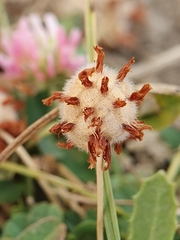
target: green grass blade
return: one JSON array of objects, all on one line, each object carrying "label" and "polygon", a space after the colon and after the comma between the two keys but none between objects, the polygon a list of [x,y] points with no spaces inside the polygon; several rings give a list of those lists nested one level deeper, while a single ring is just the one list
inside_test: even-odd
[{"label": "green grass blade", "polygon": [[107,238],[109,240],[120,240],[120,233],[118,224],[116,211],[115,206],[112,189],[109,175],[109,171],[108,170],[104,172],[104,222]]}]

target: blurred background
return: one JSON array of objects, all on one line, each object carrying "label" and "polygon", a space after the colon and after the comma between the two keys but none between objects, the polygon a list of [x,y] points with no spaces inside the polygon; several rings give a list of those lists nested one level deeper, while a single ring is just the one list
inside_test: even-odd
[{"label": "blurred background", "polygon": [[[134,55],[137,62],[148,59],[179,44],[180,34],[180,13],[179,15],[180,3],[178,0],[167,1],[159,0],[125,0],[100,0],[95,3],[95,7],[97,12],[97,33],[99,45],[103,46],[106,51],[106,61],[110,66],[118,68],[126,61]],[[53,12],[60,20],[69,21],[69,24],[78,24],[83,30],[84,26],[83,19],[84,19],[83,15],[85,7],[85,1],[57,0],[46,0],[42,1],[32,0],[4,0],[6,9],[11,23],[15,24],[21,16],[26,16],[34,12],[42,14],[46,12]],[[164,69],[155,75],[148,76],[148,79],[144,79],[143,81],[156,81],[175,83],[179,83],[178,77],[180,69],[178,63],[174,65]]]},{"label": "blurred background", "polygon": [[[167,1],[161,0],[98,0],[91,4],[97,16],[97,33],[98,45],[102,47],[105,53],[105,64],[118,70],[134,56],[136,61],[132,66],[132,70],[128,75],[132,82],[136,83],[138,90],[143,83],[156,84],[153,90],[155,94],[148,94],[140,109],[140,118],[153,126],[154,131],[146,131],[142,142],[128,140],[123,146],[123,153],[119,156],[113,154],[110,172],[115,198],[121,200],[128,200],[123,204],[119,204],[121,208],[118,219],[122,229],[122,240],[128,239],[129,218],[132,211],[132,198],[140,188],[141,178],[150,176],[160,169],[167,170],[180,144],[180,101],[179,97],[180,89],[180,0]],[[4,29],[10,27],[12,31],[16,28],[20,19],[35,13],[42,17],[42,25],[46,30],[47,24],[43,18],[46,13],[53,13],[70,37],[71,50],[64,53],[66,57],[71,51],[76,54],[73,62],[63,62],[61,68],[54,73],[51,68],[47,71],[54,83],[48,81],[43,86],[44,75],[38,72],[36,76],[39,81],[24,85],[18,82],[18,89],[16,84],[7,81],[6,70],[3,66],[4,56],[0,54],[0,90],[13,94],[17,102],[10,101],[18,112],[19,125],[6,125],[2,120],[6,109],[0,107],[0,128],[6,131],[14,137],[18,135],[27,127],[52,109],[42,105],[41,100],[49,96],[52,90],[58,91],[62,89],[65,80],[86,61],[86,41],[84,15],[86,0],[1,0],[5,5],[1,5],[0,22],[1,31],[0,41],[4,39]],[[58,205],[59,209],[63,209],[64,218],[59,217],[67,226],[66,232],[68,240],[89,239],[94,239],[95,224],[95,203],[83,198],[83,200],[78,198],[66,187],[60,190],[59,185],[46,181],[50,190],[36,179],[15,172],[10,172],[6,169],[0,169],[0,232],[3,236],[2,240],[6,240],[9,232],[13,236],[17,236],[11,229],[17,217],[13,214],[23,212],[31,215],[34,222],[33,213],[28,213],[29,209],[36,203],[46,202]],[[88,155],[75,149],[70,150],[60,149],[56,146],[58,140],[57,136],[49,134],[48,130],[53,124],[49,124],[24,145],[33,160],[31,170],[35,167],[54,176],[59,176],[79,184],[94,193],[96,189],[95,182],[95,172],[88,170]],[[20,165],[25,165],[15,153],[8,160]],[[176,197],[180,200],[180,179],[177,173]],[[8,48],[5,40],[0,49],[3,54]],[[0,153],[7,144],[4,140],[0,143]],[[9,126],[14,126],[19,132],[9,131]],[[71,29],[79,28],[81,34],[75,31],[71,34]],[[177,230],[174,240],[180,239],[180,235]],[[50,206],[42,205],[42,211]],[[1,101],[0,96],[0,103],[5,100],[4,94]],[[12,119],[17,119],[15,112]],[[91,226],[89,230],[83,226]],[[43,72],[47,69],[42,65]],[[64,65],[67,71],[62,71]],[[33,89],[33,95],[28,93]],[[156,85],[160,83],[169,85]],[[57,210],[52,210],[53,215]],[[54,197],[49,196],[52,192]],[[94,222],[88,223],[89,219]],[[52,59],[47,58],[50,63]],[[83,220],[85,225],[81,226]],[[46,43],[51,45],[51,41]],[[29,74],[24,76],[28,78]]]}]

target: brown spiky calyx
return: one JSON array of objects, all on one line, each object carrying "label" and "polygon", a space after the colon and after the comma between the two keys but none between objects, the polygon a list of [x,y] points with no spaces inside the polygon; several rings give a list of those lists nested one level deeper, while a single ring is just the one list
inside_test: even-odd
[{"label": "brown spiky calyx", "polygon": [[124,66],[119,72],[117,76],[117,80],[120,82],[122,82],[125,78],[127,74],[131,69],[131,67],[130,69],[131,64],[135,62],[134,58],[135,57],[131,58],[131,60],[126,64]]},{"label": "brown spiky calyx", "polygon": [[136,101],[137,103],[141,103],[146,95],[152,88],[150,85],[151,84],[144,84],[143,86],[139,91],[133,92],[129,98],[130,101]]}]

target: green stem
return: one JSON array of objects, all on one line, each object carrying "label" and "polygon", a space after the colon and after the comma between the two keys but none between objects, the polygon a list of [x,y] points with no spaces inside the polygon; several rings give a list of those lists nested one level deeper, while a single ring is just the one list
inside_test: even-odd
[{"label": "green stem", "polygon": [[95,46],[97,45],[96,30],[96,15],[94,10],[94,6],[92,5],[90,0],[85,0],[87,1],[86,5],[85,14],[85,26],[86,44],[87,59],[89,63],[90,62],[94,61],[95,57],[95,52],[93,48],[93,46]]},{"label": "green stem", "polygon": [[7,28],[5,29],[7,30],[10,25],[8,15],[4,5],[4,0],[0,0],[0,39],[1,41],[1,37],[3,29]]},{"label": "green stem", "polygon": [[118,225],[116,210],[115,204],[114,201],[113,193],[110,180],[109,171],[107,170],[108,171],[104,171],[104,222],[106,231],[107,239],[110,240],[120,240],[120,233]]},{"label": "green stem", "polygon": [[180,151],[178,151],[173,157],[169,166],[167,170],[167,178],[168,180],[173,181],[177,175],[179,171],[180,167]]},{"label": "green stem", "polygon": [[116,206],[116,211],[117,215],[119,215],[129,219],[131,216],[131,214],[120,207],[118,206]]},{"label": "green stem", "polygon": [[53,175],[42,171],[40,170],[31,169],[21,165],[15,163],[9,162],[5,162],[0,165],[0,169],[6,170],[12,172],[22,174],[22,175],[37,179],[43,179],[48,181],[52,183],[53,184],[58,184],[60,185],[68,188],[83,195],[94,199],[96,198],[94,194],[89,191],[85,189],[83,189],[83,187],[73,183],[58,176]]}]

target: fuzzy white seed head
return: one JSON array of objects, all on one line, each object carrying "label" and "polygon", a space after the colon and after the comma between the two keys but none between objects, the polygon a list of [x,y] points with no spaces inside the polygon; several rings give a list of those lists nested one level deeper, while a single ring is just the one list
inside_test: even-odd
[{"label": "fuzzy white seed head", "polygon": [[149,84],[145,84],[139,91],[133,92],[134,88],[133,85],[126,76],[130,70],[130,66],[134,61],[134,57],[118,72],[105,66],[103,62],[104,58],[104,54],[101,48],[97,46],[94,48],[97,53],[97,60],[95,64],[88,65],[71,78],[66,84],[62,92],[55,92],[48,98],[43,100],[43,103],[47,105],[51,105],[53,101],[58,99],[60,102],[59,111],[61,122],[57,124],[50,129],[50,133],[55,133],[59,136],[61,134],[65,135],[67,139],[66,143],[59,142],[57,146],[69,149],[74,146],[90,153],[90,157],[88,161],[90,164],[89,168],[94,168],[96,163],[96,158],[102,154],[105,164],[104,170],[108,169],[110,165],[111,151],[111,145],[114,145],[114,149],[118,155],[121,153],[121,145],[126,139],[130,138],[142,140],[144,129],[151,129],[151,127],[137,120],[138,108],[139,103],[140,103],[151,88]]},{"label": "fuzzy white seed head", "polygon": [[[78,105],[68,105],[64,102],[60,103],[59,110],[62,123],[65,121],[75,123],[75,126],[72,130],[65,134],[68,140],[70,140],[74,145],[83,150],[88,151],[88,140],[90,135],[95,133],[96,127],[89,127],[92,123],[92,119],[99,116],[102,121],[101,131],[104,137],[110,141],[110,145],[116,142],[122,142],[128,138],[130,134],[122,128],[122,124],[126,124],[128,125],[135,121],[137,116],[137,107],[136,103],[128,99],[133,91],[133,86],[131,82],[126,78],[121,83],[117,79],[118,72],[105,66],[104,65],[102,73],[96,73],[95,71],[89,79],[93,84],[92,87],[88,88],[81,84],[81,82],[78,77],[78,74],[76,75],[66,83],[63,93],[68,96],[78,97],[80,104]],[[106,94],[102,94],[100,90],[102,82],[103,77],[108,77],[109,80],[108,85],[108,90]],[[84,118],[84,114],[83,113],[84,109],[90,107],[94,108],[94,113],[89,116],[85,122]],[[119,108],[114,108],[113,104],[118,98],[126,102],[126,106]],[[91,66],[87,65],[86,68],[90,68]]]}]

